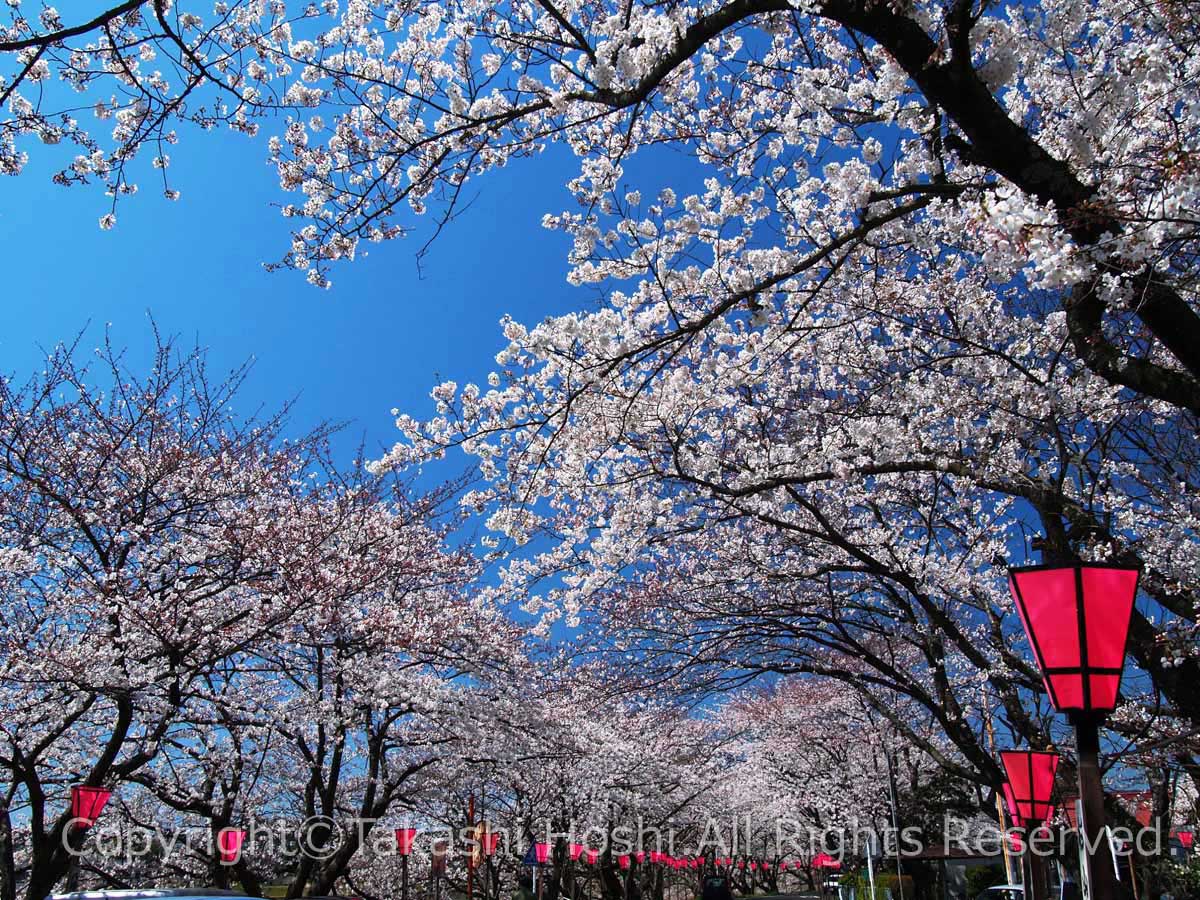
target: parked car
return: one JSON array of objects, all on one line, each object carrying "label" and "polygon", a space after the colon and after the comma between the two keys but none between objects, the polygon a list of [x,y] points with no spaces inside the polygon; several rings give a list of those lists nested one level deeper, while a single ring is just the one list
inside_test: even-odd
[{"label": "parked car", "polygon": [[1024,900],[1025,894],[1023,885],[1006,884],[992,886],[985,889],[976,897],[976,900]]}]

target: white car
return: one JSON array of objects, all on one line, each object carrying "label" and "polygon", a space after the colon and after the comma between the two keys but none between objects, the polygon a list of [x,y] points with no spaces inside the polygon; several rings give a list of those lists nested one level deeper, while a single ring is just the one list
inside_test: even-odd
[{"label": "white car", "polygon": [[1005,884],[1007,885],[997,885],[984,889],[974,900],[1024,900],[1025,894],[1023,885]]}]

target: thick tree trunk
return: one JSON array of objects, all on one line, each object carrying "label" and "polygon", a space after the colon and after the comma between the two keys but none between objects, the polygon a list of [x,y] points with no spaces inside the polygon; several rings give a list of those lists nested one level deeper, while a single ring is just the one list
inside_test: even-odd
[{"label": "thick tree trunk", "polygon": [[7,802],[0,801],[0,900],[16,900],[16,878],[11,823]]}]

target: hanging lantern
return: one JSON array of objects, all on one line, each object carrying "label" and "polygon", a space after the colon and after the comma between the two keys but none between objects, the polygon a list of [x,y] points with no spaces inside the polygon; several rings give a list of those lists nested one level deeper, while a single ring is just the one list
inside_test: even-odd
[{"label": "hanging lantern", "polygon": [[646,857],[646,851],[637,851],[634,855],[635,861],[640,865],[644,864]]},{"label": "hanging lantern", "polygon": [[586,849],[586,862],[590,865],[594,865],[597,863],[599,855],[599,851],[595,849]]},{"label": "hanging lantern", "polygon": [[223,865],[234,865],[240,857],[246,834],[244,830],[229,828],[220,829],[218,836],[218,841],[220,860]]},{"label": "hanging lantern", "polygon": [[627,870],[630,868],[630,856],[626,853],[625,855],[621,855],[617,858],[620,869]]},{"label": "hanging lantern", "polygon": [[1137,568],[1093,563],[1064,566],[1033,566],[1009,569],[1010,589],[1052,703],[1058,712],[1083,713],[1109,713],[1116,707],[1131,616],[1141,571]]},{"label": "hanging lantern", "polygon": [[1050,752],[1009,750],[1001,752],[1001,759],[1007,775],[1015,811],[1021,820],[1021,824],[1032,827],[1045,821],[1053,811],[1051,800],[1056,772],[1059,760],[1058,754]]},{"label": "hanging lantern", "polygon": [[71,816],[80,827],[91,827],[99,817],[103,809],[111,796],[112,791],[106,788],[81,785],[73,785],[70,790],[70,800]]},{"label": "hanging lantern", "polygon": [[414,828],[399,828],[395,830],[395,836],[396,848],[399,855],[404,856],[409,856],[411,852],[416,838],[418,834],[418,829]]},{"label": "hanging lantern", "polygon": [[1194,836],[1193,832],[1187,831],[1179,831],[1176,836],[1184,850],[1189,850],[1193,847],[1194,841]]},{"label": "hanging lantern", "polygon": [[549,859],[550,851],[550,844],[542,842],[534,844],[535,856],[538,865],[545,865]]},{"label": "hanging lantern", "polygon": [[572,862],[578,861],[579,858],[585,849],[583,844],[577,843],[571,843],[569,846],[569,855]]}]

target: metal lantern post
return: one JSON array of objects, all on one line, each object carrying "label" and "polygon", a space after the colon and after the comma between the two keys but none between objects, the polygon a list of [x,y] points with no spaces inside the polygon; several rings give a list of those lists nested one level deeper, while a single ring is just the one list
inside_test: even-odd
[{"label": "metal lantern post", "polygon": [[537,900],[542,900],[544,889],[543,883],[544,879],[539,870],[541,867],[546,865],[550,855],[550,844],[545,842],[538,842],[534,846],[536,864],[534,872],[537,877]]},{"label": "metal lantern post", "polygon": [[484,880],[483,884],[485,900],[492,895],[493,889],[497,899],[499,895],[498,871],[492,861],[498,847],[500,836],[499,832],[491,832],[485,824],[480,839],[480,851],[484,861]]},{"label": "metal lantern post", "polygon": [[442,881],[446,873],[450,843],[444,839],[439,839],[433,844],[431,857],[430,872],[433,890],[432,892],[434,900],[440,900]]},{"label": "metal lantern post", "polygon": [[1106,825],[1099,760],[1099,729],[1117,702],[1132,611],[1141,572],[1138,568],[1098,563],[1077,563],[1068,565],[1032,566],[1009,569],[1010,588],[1054,709],[1067,715],[1075,730],[1079,786],[1083,816],[1079,835],[1086,851],[1091,900],[1116,900],[1116,878],[1109,849],[1105,844]]},{"label": "metal lantern post", "polygon": [[397,828],[395,832],[396,849],[401,858],[401,876],[402,880],[401,895],[401,900],[408,900],[409,890],[409,857],[418,832],[417,828]]},{"label": "metal lantern post", "polygon": [[585,852],[585,861],[589,867],[585,874],[584,893],[584,897],[590,897],[593,878],[596,874],[595,868],[598,864],[599,856],[599,850],[589,848]]},{"label": "metal lantern post", "polygon": [[568,848],[568,860],[564,874],[565,891],[570,900],[575,900],[577,893],[576,886],[577,869],[576,865],[579,861],[586,848],[582,843],[569,843]]}]

